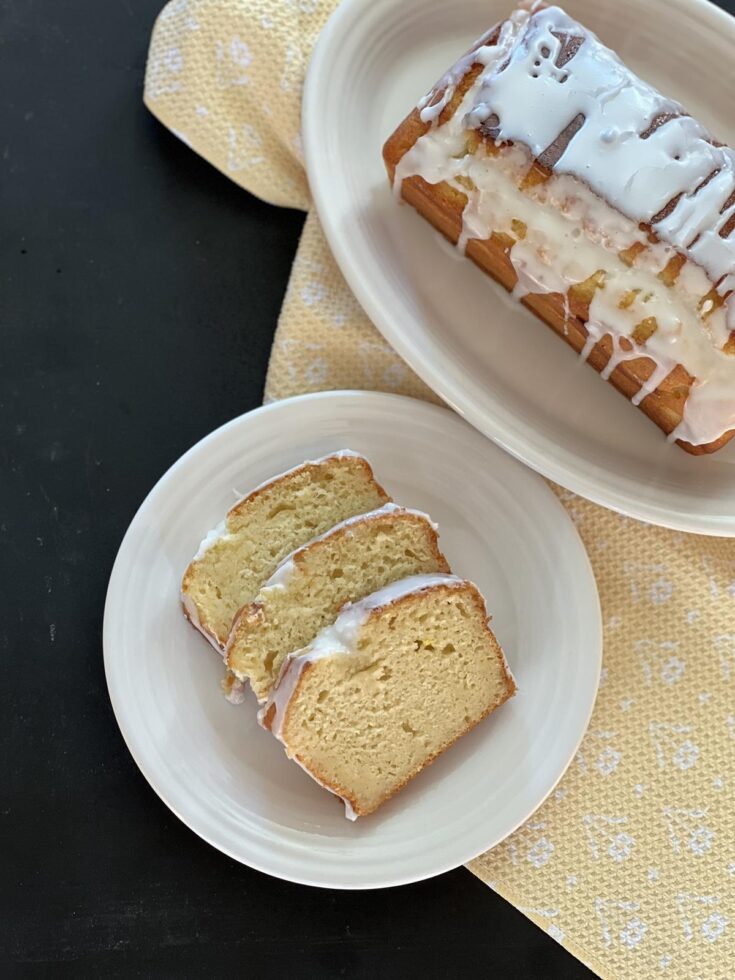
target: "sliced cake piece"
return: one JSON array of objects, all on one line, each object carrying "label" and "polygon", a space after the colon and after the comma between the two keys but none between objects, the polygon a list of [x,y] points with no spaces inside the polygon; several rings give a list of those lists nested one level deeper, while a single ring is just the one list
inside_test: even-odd
[{"label": "sliced cake piece", "polygon": [[450,571],[439,549],[435,526],[425,514],[388,504],[381,509],[345,521],[297,551],[282,563],[251,604],[243,608],[235,619],[226,649],[226,665],[242,680],[248,680],[260,701],[267,697],[287,654],[308,644],[323,627],[333,622],[343,604],[363,597],[397,579],[417,574]]},{"label": "sliced cake piece", "polygon": [[301,465],[254,489],[230,510],[224,521],[205,538],[183,577],[181,595],[185,613],[194,626],[222,653],[235,613],[253,598],[284,557],[303,544],[348,517],[378,508],[390,499],[374,477],[369,463],[355,452],[343,451]]},{"label": "sliced cake piece", "polygon": [[260,713],[260,721],[284,744],[287,754],[323,786],[343,799],[349,818],[371,813],[459,738],[515,693],[515,683],[500,647],[490,629],[484,601],[476,585],[453,576],[426,575],[397,582],[344,609],[334,623],[322,630],[309,646],[288,656],[272,694]]}]

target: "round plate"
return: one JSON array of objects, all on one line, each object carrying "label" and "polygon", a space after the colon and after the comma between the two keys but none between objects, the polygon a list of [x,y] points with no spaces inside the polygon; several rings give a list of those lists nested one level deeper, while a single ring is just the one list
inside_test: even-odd
[{"label": "round plate", "polygon": [[[202,440],[168,471],[143,503],[123,540],[110,580],[104,619],[105,670],[116,718],[135,761],[159,796],[198,835],[239,861],[281,878],[322,886],[356,888],[385,886],[421,879],[455,867],[498,843],[534,811],[565,771],[586,728],[595,697],[601,661],[601,624],[596,586],[585,551],[563,507],[539,477],[516,462],[449,411],[404,397],[360,392],[334,392],[295,398],[259,409],[229,423]],[[257,724],[254,698],[236,707],[224,701],[219,685],[224,670],[216,654],[183,618],[178,597],[180,577],[206,531],[215,526],[240,493],[299,462],[345,447],[365,454],[389,492],[400,503],[427,511],[439,522],[442,546],[455,571],[474,580],[486,595],[494,626],[519,685],[519,694],[464,738],[375,814],[352,823],[344,818],[342,805],[287,758],[280,743]]]},{"label": "round plate", "polygon": [[[708,534],[735,535],[735,441],[714,456],[694,458],[667,442],[660,430],[585,364],[544,325],[444,241],[411,207],[398,207],[390,191],[381,156],[382,143],[420,98],[479,34],[508,15],[514,0],[458,0],[452,3],[418,0],[343,0],[317,43],[306,80],[302,124],[309,181],[330,246],[351,288],[376,326],[419,375],[467,420],[528,465],[590,499],[649,522]],[[722,140],[733,142],[732,93],[735,89],[735,20],[702,0],[619,0],[615,3],[572,0],[566,9],[597,32],[637,72],[686,104]]]}]

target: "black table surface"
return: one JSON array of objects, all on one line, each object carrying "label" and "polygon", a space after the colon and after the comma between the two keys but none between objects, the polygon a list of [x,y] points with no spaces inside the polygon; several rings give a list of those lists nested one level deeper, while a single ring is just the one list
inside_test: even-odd
[{"label": "black table surface", "polygon": [[0,793],[2,840],[0,966],[3,976],[223,976],[234,970],[252,977],[581,977],[593,974],[463,868],[421,884],[377,892],[334,892],[310,889],[268,878],[218,853],[180,823],[151,790],[129,755],[112,715],[103,672],[101,629],[106,584],[123,533],[150,487],[183,452],[214,427],[260,404],[270,345],[304,215],[267,206],[230,183],[155,122],[142,105],[142,83],[149,32],[162,0],[1,0],[0,9],[1,172],[2,176],[0,406],[1,411],[0,564],[4,603],[0,633],[3,745]]}]

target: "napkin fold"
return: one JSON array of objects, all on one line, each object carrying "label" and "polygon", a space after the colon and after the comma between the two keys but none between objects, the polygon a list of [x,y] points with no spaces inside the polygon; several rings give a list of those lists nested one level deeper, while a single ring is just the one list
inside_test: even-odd
[{"label": "napkin fold", "polygon": [[[730,978],[735,976],[735,541],[672,532],[633,521],[554,487],[583,539],[596,576],[602,605],[605,643],[602,682],[590,727],[566,776],[532,818],[501,845],[470,863],[467,867],[604,978]],[[387,390],[439,401],[382,338],[359,307],[336,266],[311,205],[300,146],[300,94],[310,50],[336,3],[332,0],[170,0],[154,27],[145,79],[145,104],[164,125],[232,180],[268,202],[309,211],[278,324],[266,384],[266,401],[309,391],[343,388]]]}]

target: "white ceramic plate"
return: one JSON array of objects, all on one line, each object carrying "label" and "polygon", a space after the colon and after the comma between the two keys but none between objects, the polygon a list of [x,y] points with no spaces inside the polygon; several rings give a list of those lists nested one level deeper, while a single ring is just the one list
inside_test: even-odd
[{"label": "white ceramic plate", "polygon": [[[540,478],[514,461],[450,411],[399,396],[339,392],[293,398],[250,413],[213,432],[175,464],[147,497],[126,534],[112,572],[104,619],[105,670],[116,718],[134,759],[158,795],[197,834],[235,859],[278,877],[316,885],[350,888],[386,886],[424,878],[455,867],[499,842],[534,811],[565,771],[585,730],[595,697],[601,659],[601,624],[595,583],[584,549],[566,512]],[[518,696],[462,740],[380,811],[353,824],[344,818],[342,805],[287,759],[279,742],[256,724],[254,699],[236,708],[223,700],[219,687],[223,669],[216,654],[183,618],[177,597],[181,574],[202,537],[234,502],[233,487],[243,491],[300,462],[346,446],[367,455],[389,492],[402,503],[428,511],[440,525],[442,546],[455,570],[480,584],[519,686]]]},{"label": "white ceramic plate", "polygon": [[[510,12],[514,0],[343,0],[317,44],[307,76],[302,120],[307,169],[320,218],[342,272],[371,319],[420,376],[467,420],[528,465],[586,497],[640,519],[688,531],[735,536],[735,443],[712,457],[693,458],[667,442],[660,430],[601,379],[549,330],[468,261],[460,258],[410,207],[397,207],[389,190],[381,156],[382,143],[409,110],[478,35]],[[634,70],[683,102],[724,140],[733,141],[732,94],[735,90],[735,20],[703,0],[618,0],[614,3],[570,0],[566,9],[597,32]]]}]

